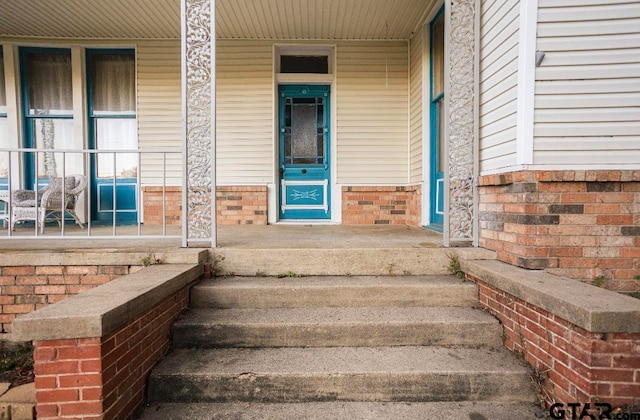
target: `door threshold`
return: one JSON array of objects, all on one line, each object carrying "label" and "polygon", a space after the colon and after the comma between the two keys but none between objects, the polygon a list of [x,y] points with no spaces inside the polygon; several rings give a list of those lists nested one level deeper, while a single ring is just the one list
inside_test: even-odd
[{"label": "door threshold", "polygon": [[305,219],[304,219],[297,219],[293,220],[280,220],[272,224],[281,225],[339,225],[339,223],[334,222],[330,220]]}]

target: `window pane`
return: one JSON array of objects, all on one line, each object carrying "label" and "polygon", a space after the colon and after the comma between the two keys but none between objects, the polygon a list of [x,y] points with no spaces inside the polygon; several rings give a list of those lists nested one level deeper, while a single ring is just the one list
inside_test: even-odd
[{"label": "window pane", "polygon": [[433,23],[431,34],[432,40],[432,75],[432,99],[441,94],[444,90],[444,14],[441,14],[438,18],[436,22]]},{"label": "window pane", "polygon": [[0,117],[5,116],[7,112],[6,105],[6,98],[5,77],[3,55],[2,49],[0,46]]},{"label": "window pane", "polygon": [[309,56],[287,55],[281,56],[280,69],[280,73],[303,73],[324,74],[328,74],[328,56]]},{"label": "window pane", "polygon": [[[6,116],[7,111],[6,106],[6,95],[5,84],[4,67],[2,46],[0,49],[0,148],[6,148],[10,147],[9,140],[7,119]],[[0,178],[4,178],[8,177],[8,163],[9,155],[5,152],[0,152]]]},{"label": "window pane", "polygon": [[[137,150],[136,120],[131,118],[102,118],[96,119],[95,128],[97,150]],[[138,157],[136,153],[116,153],[115,163],[113,154],[105,153],[98,154],[98,177],[113,177],[115,173],[116,177],[133,178],[137,176]]]},{"label": "window pane", "polygon": [[27,52],[25,56],[26,60],[26,74],[28,90],[28,115],[69,115],[73,113],[71,58],[70,52]]},{"label": "window pane", "polygon": [[[0,117],[0,148],[10,148],[9,139],[8,126],[6,117]],[[8,177],[8,170],[9,152],[0,152],[0,178],[4,178]]]},{"label": "window pane", "polygon": [[133,54],[100,53],[91,56],[92,79],[93,83],[92,89],[93,99],[92,106],[94,115],[123,114],[135,114],[135,63]]},{"label": "window pane", "polygon": [[[73,149],[73,120],[67,119],[35,118],[30,121],[34,125],[32,130],[36,148],[41,149]],[[57,176],[62,176],[63,169],[66,169],[67,174],[70,173],[70,167],[63,168],[63,153],[45,152],[40,152],[37,157],[38,161],[38,178]]]},{"label": "window pane", "polygon": [[445,125],[444,112],[444,100],[440,99],[437,104],[438,120],[437,124],[438,146],[438,172],[444,172],[445,164],[445,153],[444,145],[445,147],[444,130]]}]

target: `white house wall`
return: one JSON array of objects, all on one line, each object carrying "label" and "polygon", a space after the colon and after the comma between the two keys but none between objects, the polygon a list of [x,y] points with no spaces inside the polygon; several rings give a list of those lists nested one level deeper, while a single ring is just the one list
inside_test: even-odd
[{"label": "white house wall", "polygon": [[408,47],[407,42],[344,42],[337,45],[337,131],[338,183],[355,185],[398,184],[406,184],[408,180],[408,126],[409,122],[408,101],[409,90]]},{"label": "white house wall", "polygon": [[519,16],[519,1],[483,0],[481,4],[480,31],[481,35],[480,44],[481,53],[480,68],[480,107],[479,112],[480,158],[480,171],[490,171],[516,164],[517,108]]},{"label": "white house wall", "polygon": [[537,49],[547,53],[536,73],[536,86],[534,148],[534,164],[558,165],[570,163],[574,165],[615,165],[638,164],[640,157],[640,6],[637,1],[613,0],[590,1],[576,0],[539,0]]},{"label": "white house wall", "polygon": [[410,81],[410,128],[411,126],[409,151],[410,155],[410,182],[414,183],[422,181],[423,167],[423,108],[423,100],[429,100],[423,97],[423,90],[425,87],[423,84],[424,66],[423,62],[424,58],[423,54],[424,42],[423,26],[415,33],[410,42]]},{"label": "white house wall", "polygon": [[274,112],[273,47],[271,42],[261,41],[235,41],[219,40],[217,47],[217,168],[218,184],[235,184],[246,185],[273,182],[274,172]]},{"label": "white house wall", "polygon": [[[180,58],[181,48],[179,39],[165,41],[139,41],[137,48],[138,110],[138,125],[139,147],[143,149],[170,149],[182,153],[181,63]],[[144,154],[142,161],[142,183],[148,185],[162,185],[164,160],[162,154],[150,155]],[[167,184],[172,185],[181,185],[182,173],[182,154],[167,155]]]}]

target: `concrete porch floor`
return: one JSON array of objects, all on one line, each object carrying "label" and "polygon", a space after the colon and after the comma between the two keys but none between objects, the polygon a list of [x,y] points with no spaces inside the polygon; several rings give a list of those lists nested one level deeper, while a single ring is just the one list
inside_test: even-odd
[{"label": "concrete porch floor", "polygon": [[[218,244],[219,248],[238,249],[301,249],[398,248],[436,248],[442,246],[442,235],[425,229],[402,226],[380,226],[310,225],[278,224],[262,226],[254,225],[230,226],[218,226]],[[60,229],[55,227],[47,227],[44,236],[23,237],[33,234],[33,229],[17,228],[13,235],[23,235],[22,238],[3,236],[0,232],[0,252],[36,250],[60,251],[82,249],[164,249],[181,247],[181,239],[173,237],[149,237],[131,238],[137,231],[137,227],[117,227],[118,236],[132,235],[125,238],[106,237],[112,233],[112,227],[92,227],[91,237],[87,236],[87,232],[75,226],[66,226],[65,237],[60,237]],[[172,235],[180,235],[180,228],[169,228],[166,233]],[[154,233],[147,229],[145,233]],[[153,234],[160,234],[159,230]]]}]

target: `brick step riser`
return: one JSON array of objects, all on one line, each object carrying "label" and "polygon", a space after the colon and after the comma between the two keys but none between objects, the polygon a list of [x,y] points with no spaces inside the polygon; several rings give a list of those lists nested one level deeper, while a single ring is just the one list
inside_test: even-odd
[{"label": "brick step riser", "polygon": [[149,400],[169,402],[219,402],[242,401],[254,403],[313,402],[329,401],[392,402],[479,401],[512,402],[523,402],[531,400],[527,374],[489,373],[431,373],[385,372],[362,374],[336,374],[298,375],[294,374],[280,375],[264,375],[249,373],[237,375],[195,376],[191,377],[179,376],[170,376],[162,380],[152,377],[149,386]]}]

